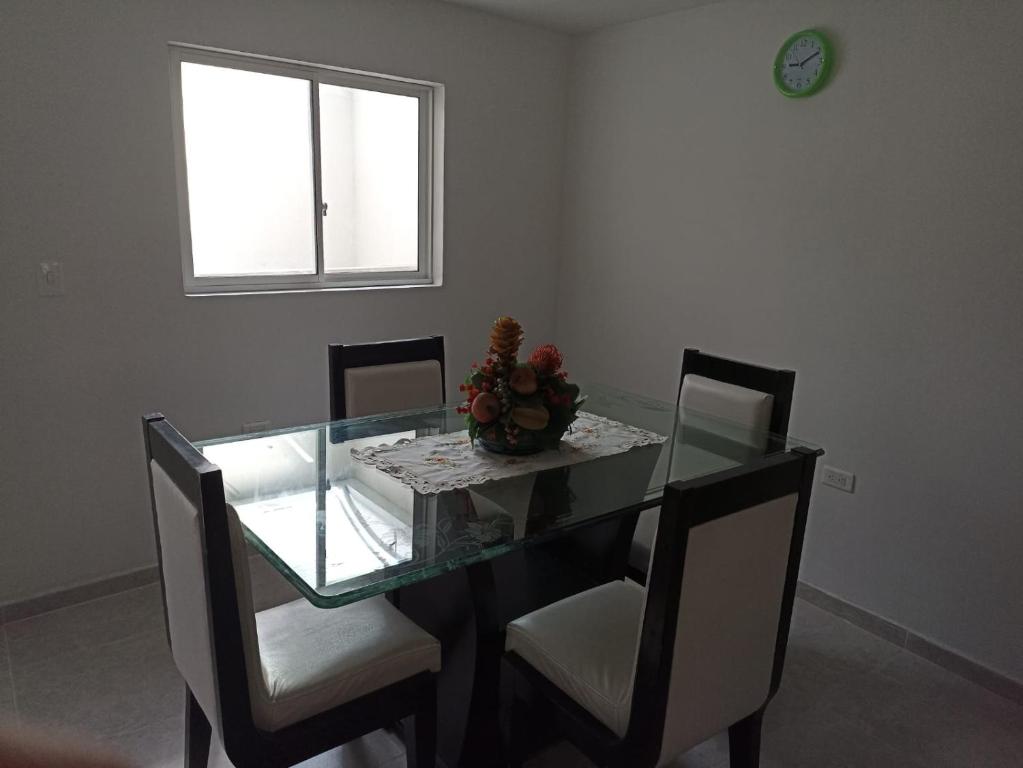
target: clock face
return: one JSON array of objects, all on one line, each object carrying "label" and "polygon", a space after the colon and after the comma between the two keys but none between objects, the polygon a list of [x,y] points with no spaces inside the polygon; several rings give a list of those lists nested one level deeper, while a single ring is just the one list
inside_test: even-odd
[{"label": "clock face", "polygon": [[802,96],[809,95],[817,90],[823,85],[830,68],[832,56],[827,40],[817,31],[807,30],[795,34],[787,40],[780,50],[775,62],[775,80],[777,87],[787,96]]}]

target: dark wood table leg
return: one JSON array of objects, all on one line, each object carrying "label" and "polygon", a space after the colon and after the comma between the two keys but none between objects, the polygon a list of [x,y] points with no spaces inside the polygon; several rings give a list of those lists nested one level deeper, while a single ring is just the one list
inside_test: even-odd
[{"label": "dark wood table leg", "polygon": [[477,650],[473,602],[471,598],[466,570],[462,569],[429,580],[401,588],[399,602],[402,611],[442,643],[442,668],[437,678],[438,716],[437,745],[438,766],[445,768],[458,768],[469,764],[462,761],[463,746],[472,718],[470,711],[473,699],[475,664]]},{"label": "dark wood table leg", "polygon": [[501,669],[504,647],[504,625],[514,614],[533,609],[550,600],[531,597],[540,583],[548,590],[558,579],[548,569],[541,573],[536,563],[525,562],[521,552],[475,565],[401,589],[400,610],[441,641],[443,649],[442,669],[438,677],[438,764],[450,768],[485,768],[505,765],[505,748],[501,723]]},{"label": "dark wood table leg", "polygon": [[462,768],[506,765],[503,736],[500,725],[500,701],[501,667],[505,638],[492,561],[471,564],[466,570],[473,609],[475,637],[475,653],[472,689],[460,762]]},{"label": "dark wood table leg", "polygon": [[[487,768],[507,765],[501,722],[501,671],[507,622],[572,594],[622,576],[636,515],[628,515],[568,533],[557,540],[505,554],[401,589],[396,604],[407,615],[442,642],[442,669],[438,677],[438,760],[446,768]],[[568,474],[558,469],[539,477],[530,500],[528,525],[542,528],[565,509]],[[445,499],[453,508],[438,511],[438,519],[446,516],[461,523],[471,519],[473,509],[460,497]],[[546,729],[543,722],[530,722],[531,748],[542,745]],[[624,480],[619,476],[606,493],[612,493]]]}]

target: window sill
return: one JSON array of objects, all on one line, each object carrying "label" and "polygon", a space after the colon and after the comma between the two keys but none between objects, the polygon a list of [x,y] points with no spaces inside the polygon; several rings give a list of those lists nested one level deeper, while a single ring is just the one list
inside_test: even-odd
[{"label": "window sill", "polygon": [[211,290],[199,290],[185,289],[185,297],[209,297],[275,295],[284,294],[311,294],[391,290],[440,288],[444,285],[440,279],[432,282],[388,285],[346,286],[318,286],[306,288],[273,288],[263,287],[242,289],[227,287]]}]

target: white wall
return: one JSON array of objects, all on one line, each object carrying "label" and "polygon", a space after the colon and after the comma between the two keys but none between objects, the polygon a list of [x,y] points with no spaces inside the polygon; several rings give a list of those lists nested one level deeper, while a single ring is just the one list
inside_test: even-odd
[{"label": "white wall", "polygon": [[[1023,4],[1003,2],[781,0],[769,3],[725,2],[608,30],[581,41],[575,55],[568,145],[565,249],[558,331],[574,372],[668,398],[675,394],[682,345],[798,370],[791,432],[826,446],[826,462],[858,473],[855,495],[816,487],[802,578],[1023,681],[1023,590],[1023,252]],[[836,42],[838,67],[829,86],[810,99],[786,100],[771,84],[771,61],[786,35],[810,25],[824,28]]]},{"label": "white wall", "polygon": [[[326,344],[442,333],[447,337],[450,394],[470,362],[485,349],[489,321],[505,312],[521,319],[534,343],[550,339],[553,329],[568,40],[441,2],[386,0],[206,0],[94,1],[5,0],[0,8],[0,500],[0,604],[155,562],[139,416],[159,408],[192,439],[239,431],[242,422],[265,419],[284,426],[327,417]],[[446,85],[446,172],[444,286],[440,288],[232,297],[184,297],[180,267],[166,44],[170,39],[438,81]],[[34,269],[43,260],[63,261],[68,294],[53,299],[36,296]]]}]

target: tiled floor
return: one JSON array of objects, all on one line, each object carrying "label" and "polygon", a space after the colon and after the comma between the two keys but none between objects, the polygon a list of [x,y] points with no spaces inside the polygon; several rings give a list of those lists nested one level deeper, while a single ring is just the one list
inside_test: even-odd
[{"label": "tiled floor", "polygon": [[[797,601],[784,682],[766,717],[762,766],[766,768],[886,768],[891,765],[909,768],[1018,768],[1023,765],[1023,707],[999,697],[805,602]],[[126,752],[141,766],[182,766],[182,688],[166,648],[158,587],[152,586],[0,626],[0,721],[61,725]],[[347,768],[396,768],[405,764],[402,746],[394,736],[380,731],[306,764]],[[727,741],[722,736],[697,747],[678,761],[677,768],[714,768],[727,765]],[[582,768],[590,763],[566,744],[552,748],[532,762],[538,768]],[[226,755],[215,749],[214,766],[228,766]]]}]

